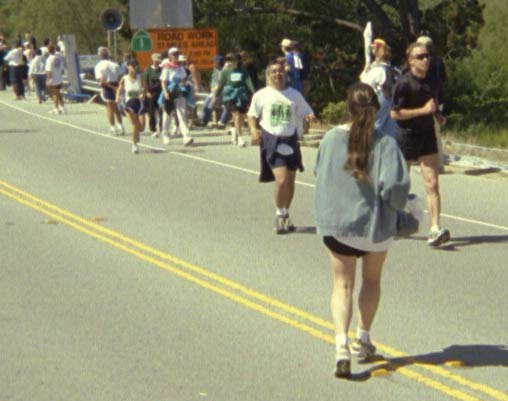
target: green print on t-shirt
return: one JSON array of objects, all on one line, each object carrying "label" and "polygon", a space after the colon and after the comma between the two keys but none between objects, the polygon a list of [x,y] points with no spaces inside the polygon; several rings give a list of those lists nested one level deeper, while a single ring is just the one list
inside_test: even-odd
[{"label": "green print on t-shirt", "polygon": [[270,124],[274,127],[283,125],[288,124],[291,118],[291,110],[290,105],[283,103],[274,103],[271,108],[270,119]]}]

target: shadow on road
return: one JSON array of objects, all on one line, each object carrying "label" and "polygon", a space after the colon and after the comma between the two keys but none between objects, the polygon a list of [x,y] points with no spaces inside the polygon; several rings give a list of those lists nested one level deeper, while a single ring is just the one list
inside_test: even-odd
[{"label": "shadow on road", "polygon": [[15,129],[0,129],[0,134],[16,134],[20,133],[22,134],[27,133],[31,133],[40,132],[40,130],[32,129],[19,129],[13,128]]},{"label": "shadow on road", "polygon": [[400,368],[415,365],[428,365],[441,366],[459,369],[464,368],[487,367],[503,367],[508,368],[508,345],[487,345],[480,344],[476,345],[453,345],[444,349],[443,351],[404,357],[402,358],[385,358],[381,355],[376,356],[371,362],[380,361],[386,361],[363,372],[353,375],[352,380],[359,381],[363,381],[367,380],[373,376],[373,372],[383,369],[389,372],[393,372]]},{"label": "shadow on road", "polygon": [[[432,249],[438,250],[449,251],[453,251],[461,247],[473,245],[501,243],[508,242],[508,235],[486,235],[474,236],[454,237],[452,232],[452,237],[450,241],[444,245]],[[410,240],[427,241],[427,237],[421,236],[412,236],[406,237],[397,238],[397,240]]]},{"label": "shadow on road", "polygon": [[501,243],[508,242],[508,235],[483,235],[479,236],[454,237],[450,240],[450,242],[437,249],[451,251],[455,250],[458,247],[462,247],[472,245],[484,244],[491,243]]}]

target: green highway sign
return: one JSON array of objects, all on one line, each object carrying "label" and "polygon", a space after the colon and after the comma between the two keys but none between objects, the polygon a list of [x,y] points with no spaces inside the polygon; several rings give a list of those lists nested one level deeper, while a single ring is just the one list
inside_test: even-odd
[{"label": "green highway sign", "polygon": [[136,32],[131,41],[131,49],[135,52],[143,52],[152,50],[152,40],[149,34],[143,30],[139,30],[141,31]]}]

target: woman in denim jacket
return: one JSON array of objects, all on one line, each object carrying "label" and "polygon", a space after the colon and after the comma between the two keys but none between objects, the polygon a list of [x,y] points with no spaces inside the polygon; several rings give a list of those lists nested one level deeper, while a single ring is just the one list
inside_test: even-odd
[{"label": "woman in denim jacket", "polygon": [[[373,129],[379,105],[375,92],[368,84],[356,83],[348,91],[348,106],[353,120],[349,130],[335,128],[328,132],[321,143],[314,169],[317,178],[315,200],[315,207],[317,231],[329,250],[333,275],[333,287],[331,299],[331,308],[336,334],[336,377],[350,377],[350,365],[351,353],[357,354],[359,359],[366,360],[375,356],[375,347],[371,344],[369,332],[380,300],[380,282],[382,269],[388,250],[396,234],[396,220],[397,210],[403,209],[407,200],[409,188],[409,179],[406,164],[395,140],[391,137]],[[362,258],[362,285],[359,296],[359,315],[356,338],[349,348],[348,341],[348,332],[351,320],[357,258]]]}]

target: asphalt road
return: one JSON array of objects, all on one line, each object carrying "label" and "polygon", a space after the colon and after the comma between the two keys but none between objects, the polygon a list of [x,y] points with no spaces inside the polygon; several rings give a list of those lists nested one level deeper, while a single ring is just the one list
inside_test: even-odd
[{"label": "asphalt road", "polygon": [[[109,137],[104,110],[98,105],[70,104],[67,115],[50,116],[49,107],[32,101],[14,102],[10,92],[0,92],[0,401],[112,400],[231,401],[270,400],[483,400],[508,401],[508,321],[507,306],[508,181],[453,173],[441,176],[443,203],[442,224],[451,230],[453,240],[440,250],[426,246],[426,232],[395,242],[386,261],[381,305],[371,334],[385,360],[373,364],[353,366],[354,378],[350,381],[333,379],[334,358],[333,331],[329,309],[331,278],[327,253],[315,234],[313,211],[314,179],[311,172],[317,149],[303,148],[306,171],[297,176],[298,184],[291,213],[298,230],[292,235],[276,236],[273,231],[273,185],[257,183],[259,157],[257,147],[236,148],[229,144],[229,137],[219,132],[194,131],[195,147],[184,148],[176,138],[168,147],[144,135],[140,155],[131,155],[128,137]],[[423,194],[421,178],[416,170],[412,172],[413,192]]]}]

